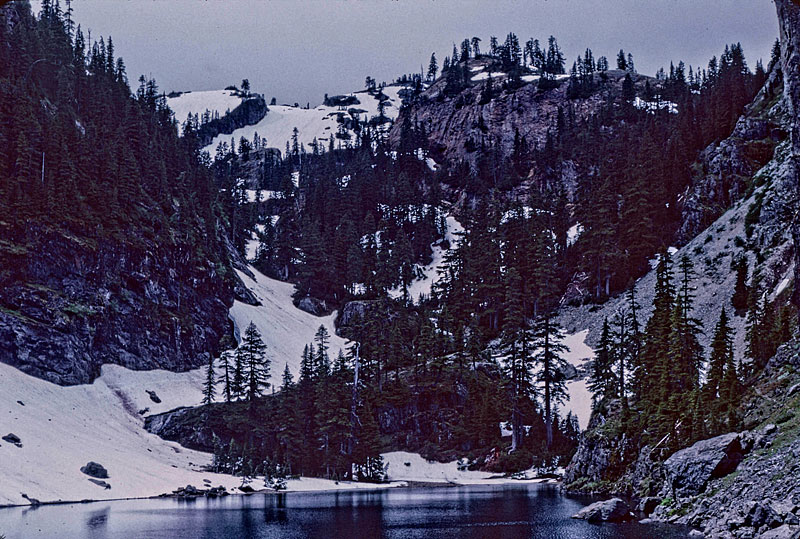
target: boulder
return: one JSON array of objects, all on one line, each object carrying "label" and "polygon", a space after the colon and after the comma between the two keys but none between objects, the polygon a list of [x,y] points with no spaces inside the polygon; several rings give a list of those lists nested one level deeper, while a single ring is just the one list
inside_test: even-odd
[{"label": "boulder", "polygon": [[613,498],[608,500],[596,502],[584,508],[571,518],[582,519],[592,522],[620,522],[633,519],[633,516],[627,504],[621,498]]},{"label": "boulder", "polygon": [[796,526],[792,526],[785,524],[770,530],[768,530],[758,536],[758,539],[797,539],[800,535],[800,527]]},{"label": "boulder", "polygon": [[150,398],[152,402],[158,404],[162,402],[160,398],[158,396],[155,391],[147,390],[146,391]]},{"label": "boulder", "polygon": [[657,506],[659,506],[662,500],[657,497],[646,497],[641,499],[637,507],[637,510],[646,515],[650,515],[654,511]]},{"label": "boulder", "polygon": [[309,296],[304,297],[298,302],[297,307],[302,310],[316,316],[323,316],[328,314],[329,312],[325,301]]},{"label": "boulder", "polygon": [[666,486],[676,497],[689,497],[703,492],[710,479],[722,477],[734,471],[743,458],[743,451],[738,433],[731,433],[700,441],[671,455],[664,463],[664,469],[666,477]]},{"label": "boulder", "polygon": [[18,447],[22,447],[21,439],[13,433],[10,433],[2,437],[2,440],[15,445]]},{"label": "boulder", "polygon": [[101,464],[91,461],[84,466],[80,468],[80,471],[85,474],[98,479],[105,479],[110,478],[107,471]]}]

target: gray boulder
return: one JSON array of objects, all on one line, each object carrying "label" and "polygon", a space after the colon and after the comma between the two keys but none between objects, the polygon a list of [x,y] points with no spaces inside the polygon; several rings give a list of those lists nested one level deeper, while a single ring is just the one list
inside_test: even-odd
[{"label": "gray boulder", "polygon": [[22,447],[21,439],[13,433],[10,433],[2,437],[2,440],[15,445],[18,447]]},{"label": "gray boulder", "polygon": [[743,451],[738,433],[730,433],[709,439],[700,441],[689,447],[676,452],[664,462],[664,469],[666,477],[666,488],[677,497],[689,497],[703,492],[710,479],[722,477],[734,471],[743,459]]},{"label": "gray boulder", "polygon": [[596,502],[584,508],[571,518],[582,519],[592,522],[620,522],[633,519],[634,518],[627,504],[621,498],[612,498],[612,499]]},{"label": "gray boulder", "polygon": [[785,524],[767,531],[758,535],[758,539],[797,539],[800,535],[800,527],[796,526],[792,526]]},{"label": "gray boulder", "polygon": [[109,478],[107,470],[101,465],[93,461],[90,461],[84,466],[80,468],[81,472],[97,479],[105,479]]}]

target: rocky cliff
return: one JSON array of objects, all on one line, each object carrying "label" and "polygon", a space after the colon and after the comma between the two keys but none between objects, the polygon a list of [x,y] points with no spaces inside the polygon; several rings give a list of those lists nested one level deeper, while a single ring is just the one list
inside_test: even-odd
[{"label": "rocky cliff", "polygon": [[201,147],[206,146],[212,142],[214,138],[220,134],[231,134],[237,129],[258,123],[268,113],[268,109],[265,99],[260,95],[255,95],[243,100],[239,105],[227,114],[217,119],[211,121],[203,125],[198,129],[197,134]]},{"label": "rocky cliff", "polygon": [[221,337],[231,329],[227,311],[233,302],[236,277],[223,252],[204,257],[187,245],[165,245],[152,241],[132,242],[106,238],[84,238],[42,226],[27,227],[27,235],[12,247],[6,242],[0,252],[0,267],[4,268],[0,297],[0,360],[32,375],[65,385],[90,382],[99,375],[102,364],[111,363],[134,369],[163,369],[182,371],[206,364],[209,352],[217,353]]},{"label": "rocky cliff", "polygon": [[[616,96],[621,95],[625,71],[612,70],[596,76],[598,87],[589,97],[571,100],[567,98],[568,80],[562,77],[552,89],[541,89],[535,81],[524,82],[519,88],[503,88],[504,73],[493,73],[495,89],[490,100],[482,99],[485,80],[473,81],[456,95],[450,96],[446,94],[447,81],[445,76],[438,79],[418,97],[403,108],[390,133],[391,142],[397,144],[406,118],[425,127],[432,153],[437,160],[444,158],[454,161],[465,160],[474,165],[477,158],[475,147],[479,147],[482,141],[498,145],[506,156],[513,150],[516,132],[530,144],[544,145],[548,132],[557,129],[559,110],[569,103],[573,107],[577,118],[587,118],[596,112],[609,94]],[[473,74],[488,68],[489,59],[469,60],[468,68]],[[635,73],[631,76],[636,87],[642,87],[649,78]]]}]

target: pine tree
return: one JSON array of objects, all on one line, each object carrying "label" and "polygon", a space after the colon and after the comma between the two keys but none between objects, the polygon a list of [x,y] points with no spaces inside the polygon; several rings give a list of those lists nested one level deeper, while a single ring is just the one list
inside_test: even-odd
[{"label": "pine tree", "polygon": [[747,309],[748,303],[749,290],[747,285],[748,273],[748,266],[746,257],[742,257],[737,261],[735,266],[736,274],[736,281],[733,295],[731,299],[731,303],[736,311],[740,315]]},{"label": "pine tree", "polygon": [[594,404],[597,406],[604,402],[617,396],[618,384],[613,369],[614,360],[612,356],[612,342],[608,320],[604,319],[602,331],[598,346],[595,350],[595,355],[592,365],[591,375],[588,386],[593,395]]},{"label": "pine tree", "polygon": [[436,57],[434,52],[432,53],[430,59],[427,75],[427,80],[431,81],[435,80],[438,70],[438,66]]},{"label": "pine tree", "polygon": [[546,432],[546,444],[548,449],[552,446],[553,438],[553,433],[552,429],[554,408],[568,399],[564,371],[567,365],[562,354],[569,349],[562,343],[564,336],[561,329],[550,314],[545,314],[537,323],[534,329],[533,345],[537,351],[534,356],[540,367],[537,381],[541,384]]},{"label": "pine tree", "polygon": [[725,370],[729,363],[732,364],[733,348],[732,331],[729,325],[729,320],[726,312],[723,307],[718,323],[715,328],[711,346],[708,371],[704,388],[704,404],[709,413],[710,431],[714,434],[720,433],[720,426],[727,416],[728,408],[728,389],[725,384]]},{"label": "pine tree", "polygon": [[627,71],[627,62],[626,57],[624,52],[621,48],[617,56],[617,69],[625,71]]},{"label": "pine tree", "polygon": [[213,354],[209,353],[209,360],[206,372],[206,378],[203,389],[203,397],[202,404],[210,404],[214,402],[216,381],[214,370],[214,359]]},{"label": "pine tree", "polygon": [[525,404],[534,394],[528,345],[528,337],[526,323],[523,310],[520,275],[515,268],[510,268],[506,275],[505,292],[505,317],[503,331],[503,337],[504,343],[510,346],[510,353],[506,362],[506,370],[510,379],[512,399],[511,407],[512,439],[511,451],[515,451],[521,446],[524,433],[522,410]]},{"label": "pine tree", "polygon": [[241,361],[243,373],[243,386],[242,390],[247,400],[251,402],[261,396],[264,389],[269,385],[268,381],[270,374],[270,361],[266,356],[266,346],[255,324],[251,321],[246,330],[242,342],[237,349],[237,365]]},{"label": "pine tree", "polygon": [[233,382],[231,372],[232,369],[231,362],[232,357],[234,357],[234,353],[229,350],[224,350],[220,356],[220,363],[222,368],[222,372],[218,381],[223,384],[223,393],[226,402],[230,402],[236,398],[235,388]]}]

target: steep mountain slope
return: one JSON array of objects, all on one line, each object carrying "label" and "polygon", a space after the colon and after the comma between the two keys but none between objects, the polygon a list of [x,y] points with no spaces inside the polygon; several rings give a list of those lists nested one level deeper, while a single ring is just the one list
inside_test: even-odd
[{"label": "steep mountain slope", "polygon": [[[233,302],[237,278],[230,264],[215,186],[209,170],[198,161],[193,141],[179,138],[154,81],[142,81],[133,95],[121,59],[115,58],[111,43],[88,44],[80,31],[72,39],[63,15],[54,7],[35,19],[27,2],[13,2],[0,7],[0,47],[4,48],[0,79],[0,215],[0,361],[59,384],[88,383],[99,375],[101,364],[113,363],[136,369],[186,370],[203,364],[230,328],[226,313]],[[37,58],[40,50],[51,51],[46,62]]]},{"label": "steep mountain slope", "polygon": [[[618,401],[595,413],[564,479],[568,489],[619,492],[645,497],[640,507],[654,518],[687,524],[712,537],[796,537],[800,531],[798,466],[798,347],[796,334],[762,365],[751,361],[745,340],[747,323],[741,313],[730,321],[735,331],[733,349],[744,381],[736,414],[740,431],[700,441],[669,456],[659,442],[638,449],[625,435]],[[800,87],[797,34],[800,6],[787,0],[776,2],[781,30],[782,61],[777,64],[754,103],[747,108],[731,137],[704,151],[697,169],[712,173],[697,175],[689,193],[684,231],[688,237],[702,221],[698,215],[714,215],[723,199],[744,193],[740,200],[674,254],[691,258],[700,274],[694,313],[707,330],[699,339],[708,348],[712,328],[722,308],[734,312],[730,300],[734,290],[732,261],[746,259],[756,295],[779,306],[788,305],[792,289],[797,290],[797,245],[795,231],[787,225],[796,218],[798,137],[797,92]],[[591,328],[590,338],[596,345],[602,321],[627,305],[622,297],[599,308],[567,308],[561,312],[566,324]],[[765,165],[751,175],[752,163],[742,161],[753,147],[770,148],[778,142]],[[637,281],[637,297],[644,306],[652,303],[653,273]],[[707,413],[713,402],[704,404],[699,413]],[[708,206],[698,203],[704,196]]]}]

